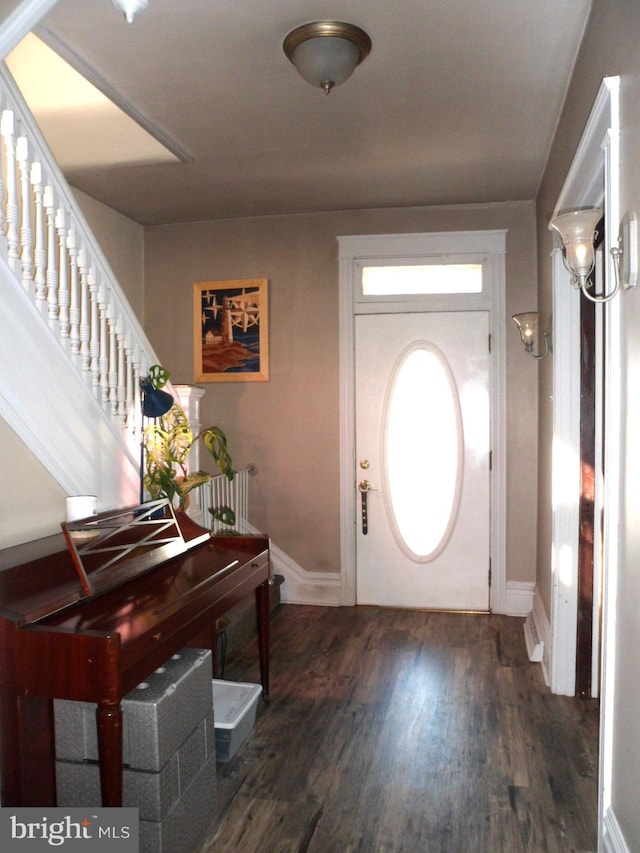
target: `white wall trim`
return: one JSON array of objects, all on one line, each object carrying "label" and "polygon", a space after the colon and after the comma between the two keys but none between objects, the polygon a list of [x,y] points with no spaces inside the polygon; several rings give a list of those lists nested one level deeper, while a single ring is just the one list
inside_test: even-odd
[{"label": "white wall trim", "polygon": [[[492,342],[491,390],[493,470],[492,479],[491,546],[492,567],[491,610],[497,613],[506,613],[506,388],[505,343],[506,329],[505,306],[505,274],[506,230],[488,230],[482,231],[350,236],[339,237],[340,365],[340,493],[342,604],[353,605],[356,601],[356,554],[355,421],[354,383],[355,375],[354,328],[360,264],[365,261],[389,259],[417,258],[436,254],[440,256],[475,253],[485,255],[487,275],[491,279],[490,294],[478,298],[484,299],[483,309],[489,311]],[[384,306],[372,305],[371,313],[390,308],[388,302]],[[366,309],[360,304],[357,311],[364,313]],[[446,310],[444,302],[438,310]],[[417,308],[412,310],[434,310]]]},{"label": "white wall trim", "polygon": [[554,289],[553,294],[553,314],[556,326],[562,317],[562,332],[554,336],[553,380],[552,517],[551,590],[550,614],[551,632],[548,661],[552,691],[560,695],[575,695],[575,670],[576,648],[579,509],[580,481],[579,447],[580,443],[580,298],[579,291],[571,287],[569,275],[564,266],[561,249],[554,249],[552,256]]},{"label": "white wall trim", "polygon": [[339,252],[339,338],[340,388],[340,446],[339,451],[340,473],[340,547],[342,590],[342,604],[350,606],[356,604],[356,573],[355,569],[356,535],[354,503],[355,481],[354,475],[348,476],[344,472],[355,471],[355,383],[354,379],[355,359],[355,339],[353,305],[353,297],[355,269],[351,255]]},{"label": "white wall trim", "polygon": [[623,834],[613,810],[609,807],[605,811],[603,818],[602,842],[605,853],[631,853],[631,849],[626,842]]},{"label": "white wall trim", "polygon": [[[338,606],[342,605],[342,579],[338,573],[324,573],[308,572],[270,540],[270,554],[273,573],[284,576],[284,582],[281,588],[281,601],[285,603],[311,605]],[[259,530],[246,522],[244,532],[259,534]]]},{"label": "white wall trim", "polygon": [[0,21],[0,58],[4,58],[18,43],[46,14],[59,0],[23,0],[8,16],[4,21]]},{"label": "white wall trim", "polygon": [[618,127],[618,96],[620,81],[618,77],[609,77],[604,79],[597,96],[555,207],[553,216],[564,210],[576,207],[594,206],[602,203],[604,186],[603,176],[605,165],[602,151],[606,147],[608,134],[613,126]]},{"label": "white wall trim", "polygon": [[[623,292],[609,304],[605,315],[607,348],[604,410],[607,438],[605,443],[603,517],[603,563],[606,568],[602,593],[602,659],[599,773],[599,816],[598,827],[599,849],[625,850],[624,840],[617,836],[615,817],[611,808],[613,716],[615,667],[615,633],[618,544],[617,534],[620,508],[621,427],[620,348],[620,322],[621,302],[626,297]],[[556,212],[573,206],[604,205],[606,228],[604,251],[606,259],[605,282],[610,291],[613,272],[610,250],[616,239],[620,213],[619,136],[619,77],[610,77],[603,80],[576,153],[556,205]],[[552,595],[553,654],[552,661],[552,689],[556,692],[566,692],[557,686],[568,688],[575,665],[575,642],[576,616],[572,602],[566,607],[565,594],[574,596],[576,592],[564,583],[554,583]],[[562,569],[560,555],[554,555],[554,569],[559,573]],[[560,404],[558,389],[554,389],[555,408]],[[573,650],[565,643],[571,633],[573,637]],[[554,517],[559,511],[554,499]],[[554,467],[554,483],[558,473]]]},{"label": "white wall trim", "polygon": [[533,605],[535,582],[527,582],[507,581],[506,586],[506,614],[512,616],[526,616],[531,612]]},{"label": "white wall trim", "polygon": [[[620,831],[616,833],[617,824],[612,806],[613,754],[613,731],[615,702],[617,586],[619,555],[619,530],[623,433],[623,402],[621,380],[621,317],[626,296],[624,291],[610,303],[605,314],[607,348],[605,384],[605,412],[606,434],[604,466],[605,474],[603,505],[603,564],[605,568],[602,592],[602,653],[599,788],[600,827],[605,839],[608,831],[619,846],[613,850],[628,850]],[[620,205],[619,140],[619,77],[603,81],[603,88],[608,91],[611,129],[603,141],[606,186],[605,217],[611,223],[619,223],[621,215]],[[613,227],[608,230],[605,251],[609,260],[609,280],[612,280],[610,249],[617,236]]]},{"label": "white wall trim", "polygon": [[338,573],[313,573],[302,570],[294,563],[276,546],[271,545],[271,554],[274,573],[281,574],[284,578],[284,583],[281,589],[281,602],[301,605],[342,606],[342,582]]},{"label": "white wall trim", "polygon": [[[555,694],[575,695],[575,670],[577,614],[579,492],[580,474],[578,454],[580,421],[579,406],[579,367],[580,361],[579,292],[570,287],[568,274],[562,262],[560,249],[555,249],[553,255],[553,309],[557,324],[562,317],[562,334],[557,334],[554,343],[554,392],[553,481],[552,586],[551,609],[552,642],[551,687]],[[554,213],[574,207],[604,205],[607,223],[605,257],[610,258],[611,237],[619,220],[618,203],[618,102],[619,78],[615,77],[603,81],[572,163],[557,201]],[[608,432],[611,418],[619,417],[605,400]],[[611,281],[611,261],[606,266],[606,281]],[[615,351],[615,336],[608,344]],[[617,434],[614,421],[613,435]]]}]

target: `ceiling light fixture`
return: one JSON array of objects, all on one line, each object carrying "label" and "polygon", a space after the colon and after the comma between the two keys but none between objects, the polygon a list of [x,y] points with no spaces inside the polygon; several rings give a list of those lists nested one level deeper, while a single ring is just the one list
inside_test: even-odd
[{"label": "ceiling light fixture", "polygon": [[344,82],[351,76],[355,69],[368,55],[371,49],[371,40],[367,33],[355,25],[343,22],[325,21],[304,24],[291,31],[283,41],[283,50],[288,58],[296,68],[302,78],[313,86],[320,87],[328,95],[332,88]]},{"label": "ceiling light fixture", "polygon": [[147,7],[148,3],[148,0],[112,0],[112,3],[124,13],[125,18],[128,23],[132,23],[136,13]]}]

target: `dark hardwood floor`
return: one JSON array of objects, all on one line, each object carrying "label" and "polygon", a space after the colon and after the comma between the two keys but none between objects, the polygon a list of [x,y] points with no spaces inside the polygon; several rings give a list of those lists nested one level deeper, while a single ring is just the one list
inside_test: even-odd
[{"label": "dark hardwood floor", "polygon": [[[243,853],[352,853],[496,853],[594,851],[596,847],[598,712],[597,701],[553,696],[544,685],[539,665],[528,662],[521,618],[417,612],[362,607],[333,608],[281,605],[272,616],[272,700],[258,706],[254,730],[230,763],[218,764],[218,817],[199,853],[239,850]],[[252,643],[226,665],[226,679],[259,682],[256,648]]]}]

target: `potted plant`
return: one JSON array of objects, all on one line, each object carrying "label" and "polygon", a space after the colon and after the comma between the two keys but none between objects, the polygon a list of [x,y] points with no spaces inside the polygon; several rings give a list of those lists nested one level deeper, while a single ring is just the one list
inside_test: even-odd
[{"label": "potted plant", "polygon": [[[189,452],[193,445],[200,439],[213,459],[219,471],[231,482],[234,476],[231,457],[228,450],[226,435],[218,426],[211,426],[194,436],[189,426],[185,412],[179,404],[175,403],[167,412],[145,427],[143,437],[146,465],[144,486],[153,500],[164,496],[176,507],[185,511],[189,505],[189,494],[191,490],[210,481],[213,475],[203,471],[188,472],[187,463]],[[148,374],[155,389],[163,388],[169,377],[169,373],[158,365],[154,365]],[[215,519],[229,525],[235,524],[235,515],[231,507],[208,508]]]}]

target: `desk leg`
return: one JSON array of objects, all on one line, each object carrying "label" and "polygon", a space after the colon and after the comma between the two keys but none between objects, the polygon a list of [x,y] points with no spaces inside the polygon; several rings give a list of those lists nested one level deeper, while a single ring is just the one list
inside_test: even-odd
[{"label": "desk leg", "polygon": [[18,703],[19,709],[19,733],[14,740],[20,754],[20,792],[19,799],[12,800],[3,796],[2,805],[39,806],[56,805],[55,750],[53,707],[53,700],[44,698],[31,696],[21,696]]},{"label": "desk leg", "polygon": [[256,608],[258,635],[259,655],[261,679],[264,700],[269,698],[269,663],[270,651],[269,647],[270,639],[270,599],[271,579],[268,579],[256,588]]},{"label": "desk leg", "polygon": [[122,770],[123,748],[122,723],[122,710],[120,704],[115,705],[106,703],[97,705],[96,714],[102,799],[102,806],[122,807]]}]

